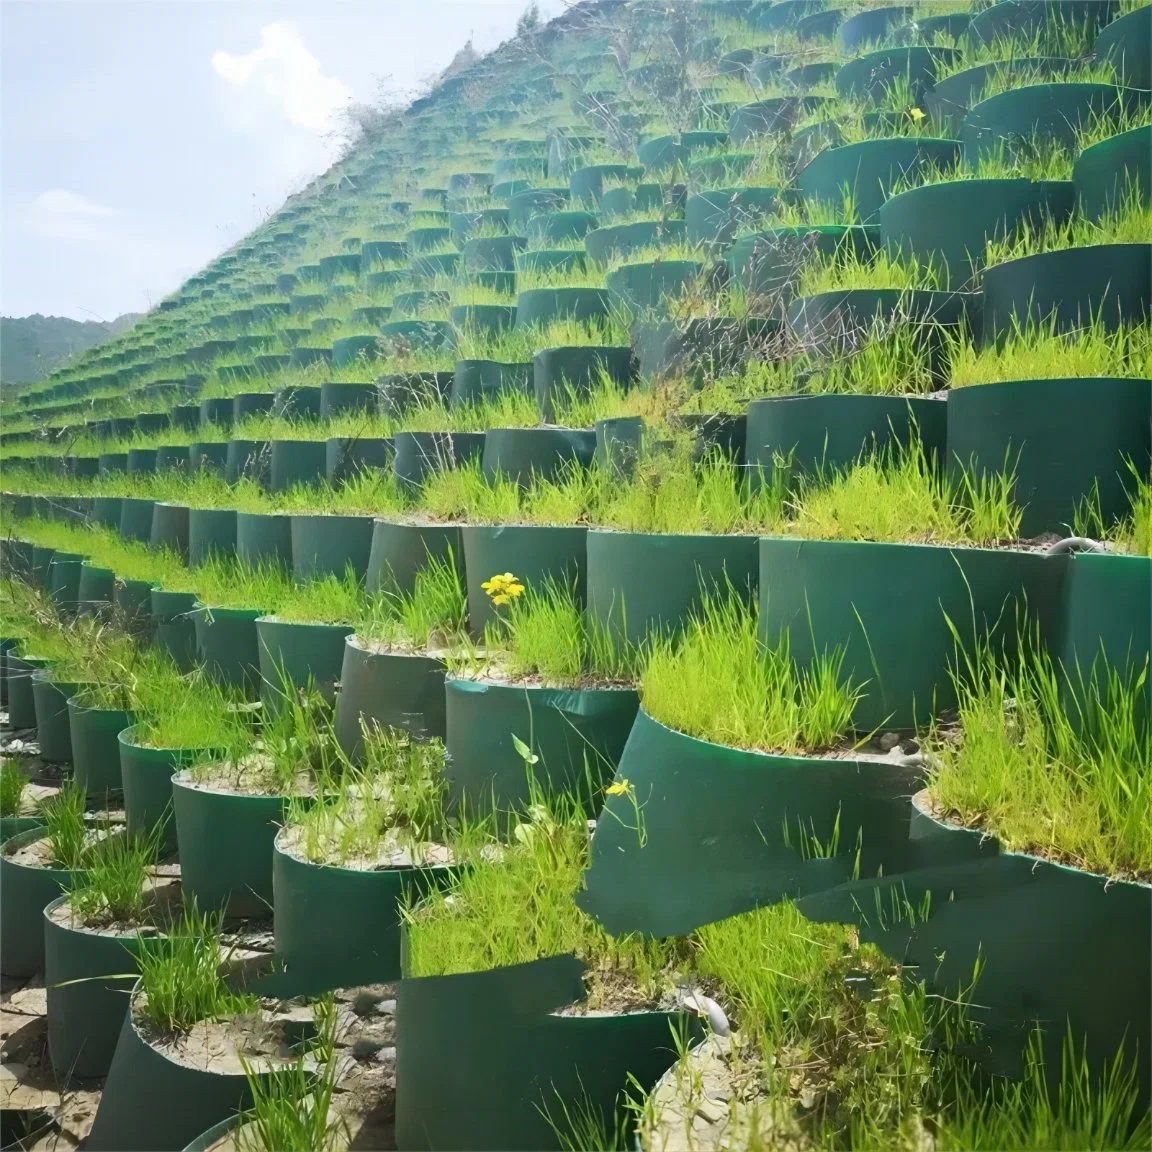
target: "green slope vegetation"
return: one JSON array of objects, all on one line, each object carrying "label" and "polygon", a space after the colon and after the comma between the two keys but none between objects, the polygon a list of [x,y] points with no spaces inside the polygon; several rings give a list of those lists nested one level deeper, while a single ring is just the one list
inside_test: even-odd
[{"label": "green slope vegetation", "polygon": [[[394,1055],[396,1148],[1013,1150],[1147,1148],[1152,1130],[1152,228],[1152,5],[1138,1],[599,0],[519,33],[484,58],[463,50],[429,93],[405,107],[356,113],[362,131],[346,156],[142,319],[4,404],[0,447],[9,708],[50,758],[67,758],[53,686],[77,686],[67,729],[91,807],[123,801],[128,822],[176,850],[188,914],[144,951],[137,1047],[268,1010],[250,992],[308,995],[313,1043],[287,1075],[256,1084],[237,1148],[374,1146],[346,1127],[346,1020],[328,993],[394,982]],[[145,1108],[116,1061],[89,1146],[182,1148],[222,1116]],[[136,855],[95,848],[69,792],[52,813],[53,860],[90,867],[78,909],[140,908]],[[218,979],[236,924],[272,911],[281,974],[254,989]],[[2,935],[22,972],[35,972],[40,908],[25,900]],[[17,778],[7,806],[26,814]]]}]

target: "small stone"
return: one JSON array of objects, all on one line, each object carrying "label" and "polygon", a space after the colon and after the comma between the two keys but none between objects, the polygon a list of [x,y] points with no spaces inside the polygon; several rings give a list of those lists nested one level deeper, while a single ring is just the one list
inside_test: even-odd
[{"label": "small stone", "polygon": [[7,1109],[22,1109],[60,1106],[60,1094],[52,1088],[40,1086],[25,1064],[11,1063],[0,1066],[0,1107]]},{"label": "small stone", "polygon": [[902,734],[894,732],[885,732],[880,738],[880,746],[886,752],[900,746],[902,742]]},{"label": "small stone", "polygon": [[688,1009],[707,1019],[713,1033],[720,1036],[726,1036],[730,1034],[730,1026],[725,1013],[717,1002],[697,991],[692,991],[683,996],[681,1002]]},{"label": "small stone", "polygon": [[375,1004],[374,1010],[377,1014],[384,1015],[394,1015],[396,1010],[396,999],[384,999]]},{"label": "small stone", "polygon": [[380,1063],[390,1064],[395,1062],[396,1054],[396,1047],[389,1045],[380,1047],[375,1054],[375,1060]]},{"label": "small stone", "polygon": [[698,1105],[696,1109],[696,1114],[712,1124],[719,1123],[727,1114],[727,1107],[722,1103],[705,1097]]},{"label": "small stone", "polygon": [[363,991],[358,991],[352,1001],[352,1011],[359,1016],[366,1016],[377,1011],[377,1004],[382,999],[373,992]]},{"label": "small stone", "polygon": [[47,1011],[46,996],[46,989],[41,986],[29,986],[14,992],[6,1003],[5,1008],[21,1015],[38,1016],[46,1015]]}]

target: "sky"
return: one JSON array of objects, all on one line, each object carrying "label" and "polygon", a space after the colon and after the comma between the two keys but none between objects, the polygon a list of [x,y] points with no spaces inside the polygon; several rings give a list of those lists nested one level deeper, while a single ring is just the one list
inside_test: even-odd
[{"label": "sky", "polygon": [[[413,95],[421,83],[444,69],[469,36],[481,52],[510,37],[529,0],[0,0],[0,312],[9,317],[38,313],[108,321],[126,311],[144,311],[254,226],[335,159],[339,149],[339,112],[351,101],[372,101],[381,90]],[[542,17],[563,12],[567,0],[539,0]]]}]

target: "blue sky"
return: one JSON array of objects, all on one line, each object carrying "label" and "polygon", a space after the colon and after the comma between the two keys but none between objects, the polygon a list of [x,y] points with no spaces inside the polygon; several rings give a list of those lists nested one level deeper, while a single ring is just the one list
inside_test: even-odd
[{"label": "blue sky", "polygon": [[[38,312],[97,320],[147,308],[280,205],[286,196],[329,165],[337,152],[336,113],[349,100],[371,100],[381,84],[405,94],[444,68],[470,35],[482,51],[509,37],[529,0],[0,0],[0,311],[12,317]],[[562,12],[566,0],[540,0],[542,16]]]}]

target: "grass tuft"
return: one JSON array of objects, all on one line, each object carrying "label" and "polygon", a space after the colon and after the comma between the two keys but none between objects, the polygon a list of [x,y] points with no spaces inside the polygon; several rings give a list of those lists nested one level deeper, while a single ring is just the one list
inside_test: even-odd
[{"label": "grass tuft", "polygon": [[20,814],[24,793],[28,781],[19,763],[14,760],[7,760],[0,763],[0,817],[14,817]]},{"label": "grass tuft", "polygon": [[576,687],[591,682],[629,682],[635,679],[639,654],[585,614],[575,598],[573,589],[550,579],[542,584],[511,596],[506,604],[499,608],[500,616],[485,629],[485,661],[497,660],[503,673],[513,680],[539,677],[551,685]]},{"label": "grass tuft", "polygon": [[950,385],[956,387],[1019,380],[1127,376],[1141,378],[1152,377],[1152,323],[1121,325],[1112,330],[1098,318],[1073,332],[1059,331],[1055,319],[1014,321],[1012,329],[997,346],[983,347],[960,328],[949,334]]},{"label": "grass tuft", "polygon": [[449,553],[446,559],[431,557],[416,575],[412,592],[393,592],[372,600],[371,610],[359,629],[360,636],[396,647],[423,650],[452,649],[467,641],[467,596],[455,558]]},{"label": "grass tuft", "polygon": [[454,834],[446,813],[446,782],[443,775],[445,752],[439,740],[417,741],[405,734],[372,727],[364,732],[364,767],[346,770],[336,789],[319,804],[306,804],[292,800],[285,826],[299,830],[301,849],[306,858],[317,863],[349,864],[359,861],[373,862],[379,850],[395,847],[408,851],[414,863],[420,863],[429,844],[447,844]]},{"label": "grass tuft", "polygon": [[637,936],[614,938],[606,934],[574,903],[588,855],[587,819],[575,804],[558,800],[550,807],[537,804],[514,830],[510,845],[498,852],[481,853],[474,866],[461,872],[451,886],[428,896],[424,902],[401,908],[408,935],[405,976],[441,975],[483,971],[572,952],[588,964],[589,1009],[599,1006],[606,988],[624,978],[634,987],[641,1002],[656,999],[668,984],[667,972],[679,952],[677,942],[649,941]]},{"label": "grass tuft", "polygon": [[943,478],[928,458],[918,438],[908,445],[880,451],[849,468],[829,475],[800,476],[788,502],[789,518],[784,531],[812,539],[881,541],[913,543],[994,545],[1014,542],[1020,539],[1021,512],[1013,498],[1014,477],[1010,467],[999,473],[962,473],[959,479]]},{"label": "grass tuft", "polygon": [[906,262],[882,249],[871,256],[860,256],[853,247],[843,246],[826,256],[816,252],[805,262],[801,270],[798,291],[799,296],[810,296],[833,291],[868,289],[931,290],[942,288],[943,273],[939,270]]},{"label": "grass tuft", "polygon": [[835,651],[814,661],[809,669],[800,669],[792,659],[787,635],[774,644],[762,644],[758,634],[758,614],[730,591],[706,595],[702,608],[678,638],[667,638],[654,643],[642,670],[640,686],[644,711],[667,726],[703,740],[747,749],[792,755],[843,746],[852,729],[852,714],[863,687],[846,682],[842,674],[843,652]]},{"label": "grass tuft", "polygon": [[764,526],[781,524],[783,516],[782,493],[768,486],[751,487],[727,458],[718,452],[710,452],[700,463],[694,464],[687,446],[674,446],[668,453],[646,455],[628,483],[607,485],[607,491],[594,514],[593,523],[623,531],[695,534],[728,534],[760,531]]},{"label": "grass tuft", "polygon": [[1094,245],[1125,244],[1147,244],[1152,236],[1147,209],[1138,186],[1132,185],[1116,209],[1093,221],[1075,212],[1067,220],[1058,222],[1046,216],[1038,224],[1025,219],[1011,236],[989,239],[986,255],[988,266],[1035,255]]},{"label": "grass tuft", "polygon": [[88,868],[75,882],[69,891],[69,905],[84,923],[138,924],[144,917],[150,901],[148,883],[163,834],[163,826],[159,824],[146,838],[132,837],[121,834],[107,836],[98,842],[91,852]]},{"label": "grass tuft", "polygon": [[185,750],[224,750],[242,746],[248,737],[248,726],[239,707],[244,702],[239,694],[196,671],[174,685],[170,695],[159,698],[154,709],[142,713],[134,737],[139,744],[155,748]]},{"label": "grass tuft", "polygon": [[140,936],[137,958],[145,1017],[157,1028],[167,1034],[185,1032],[201,1021],[224,1019],[253,1012],[259,1003],[255,996],[236,992],[225,982],[221,970],[226,958],[220,939],[223,916],[200,914],[194,904],[186,908],[182,919],[161,936]]},{"label": "grass tuft", "polygon": [[93,830],[85,817],[86,797],[83,789],[70,781],[40,806],[44,821],[44,832],[55,868],[71,871],[80,870],[91,864],[94,843]]},{"label": "grass tuft", "polygon": [[254,1105],[234,1134],[237,1152],[334,1152],[347,1147],[350,1136],[347,1122],[333,1107],[339,1068],[336,1045],[338,1016],[332,995],[328,994],[314,1005],[317,1033],[308,1053],[299,1055],[294,1062],[269,1077],[261,1075],[245,1060],[241,1059]]},{"label": "grass tuft", "polygon": [[939,761],[929,784],[934,803],[949,816],[1001,838],[1007,847],[1061,861],[1086,870],[1112,876],[1152,878],[1152,728],[1147,715],[1148,666],[1106,667],[1101,660],[1091,671],[1065,673],[1034,645],[1026,643],[1019,663],[1008,664],[987,648],[956,673],[959,702],[959,739],[939,739]]}]

